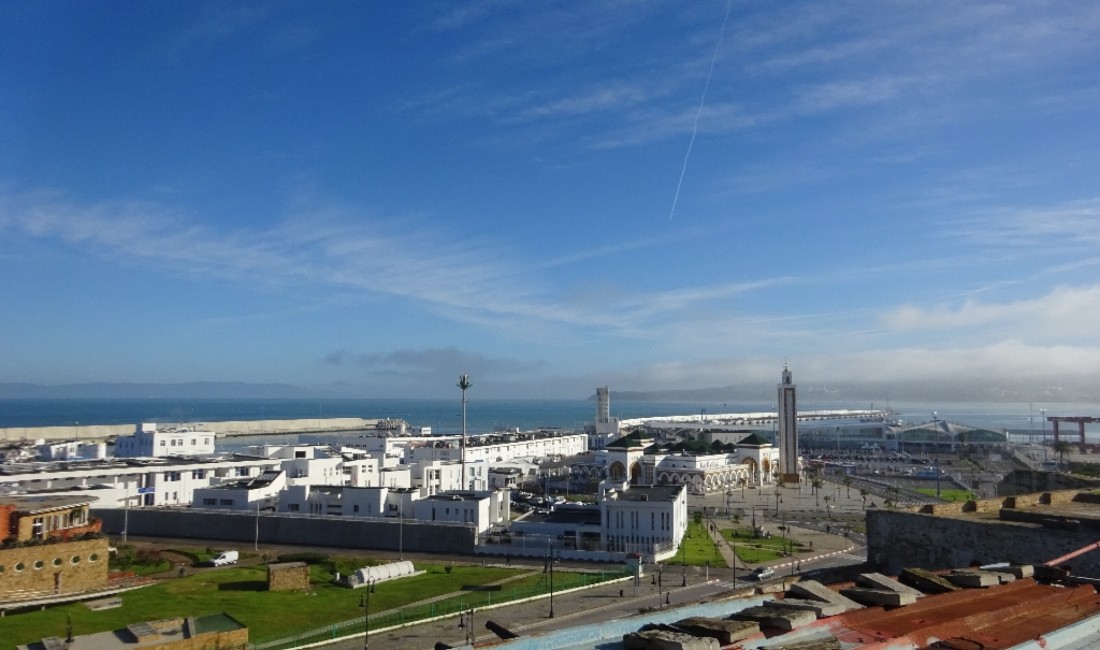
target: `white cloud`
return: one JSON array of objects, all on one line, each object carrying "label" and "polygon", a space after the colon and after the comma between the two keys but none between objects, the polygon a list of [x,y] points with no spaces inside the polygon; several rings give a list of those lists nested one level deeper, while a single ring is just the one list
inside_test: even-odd
[{"label": "white cloud", "polygon": [[884,326],[895,331],[958,331],[992,329],[1010,337],[1020,336],[1032,341],[1058,342],[1077,341],[1096,343],[1100,341],[1095,324],[1100,321],[1100,285],[1080,287],[1059,287],[1037,298],[996,303],[970,299],[958,305],[941,304],[930,308],[905,305],[884,313],[880,319]]}]

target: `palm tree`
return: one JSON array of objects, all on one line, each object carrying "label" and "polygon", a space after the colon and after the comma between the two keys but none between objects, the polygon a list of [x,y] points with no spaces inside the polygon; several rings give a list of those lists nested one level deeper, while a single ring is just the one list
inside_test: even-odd
[{"label": "palm tree", "polygon": [[1070,443],[1064,440],[1058,440],[1053,443],[1051,447],[1053,451],[1059,455],[1059,470],[1063,469],[1065,454],[1071,450],[1071,446]]},{"label": "palm tree", "polygon": [[823,483],[822,479],[816,477],[811,480],[811,485],[813,489],[815,496],[815,504],[820,507],[820,488],[822,487]]}]

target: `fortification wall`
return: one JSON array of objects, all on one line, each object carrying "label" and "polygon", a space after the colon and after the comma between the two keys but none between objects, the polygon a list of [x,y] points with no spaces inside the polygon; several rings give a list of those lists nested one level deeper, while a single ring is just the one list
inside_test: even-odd
[{"label": "fortification wall", "polygon": [[4,600],[15,601],[51,595],[73,593],[100,588],[106,585],[108,570],[108,542],[106,538],[22,546],[0,550],[0,596]]},{"label": "fortification wall", "polygon": [[[226,436],[274,434],[283,433],[316,432],[373,429],[379,420],[360,418],[312,418],[308,419],[229,421],[196,423],[177,423],[183,426],[194,426]],[[112,436],[129,435],[133,433],[137,423],[117,425],[84,425],[37,427],[18,427],[0,428],[0,441],[12,442],[42,440],[82,440],[89,441],[102,440]],[[178,424],[165,422],[164,426]]]},{"label": "fortification wall", "polygon": [[122,509],[95,509],[93,514],[103,520],[104,531],[116,536],[122,533],[124,518],[128,518],[126,525],[129,534],[140,536],[177,537],[233,542],[243,547],[252,547],[258,535],[259,544],[283,544],[381,550],[470,554],[474,552],[476,530],[472,525],[444,524],[406,520],[330,517],[263,513],[259,516],[247,513],[191,509],[131,509],[127,516]]},{"label": "fortification wall", "polygon": [[[934,570],[1002,562],[1041,564],[1096,542],[1096,534],[1087,527],[1075,530],[1027,522],[1001,520],[996,517],[1002,507],[1009,510],[1057,505],[1077,500],[1078,492],[1068,490],[954,504],[940,504],[905,510],[867,510],[866,517],[869,562],[884,573],[895,574],[905,568],[918,567]],[[1076,574],[1100,576],[1100,551],[1082,555],[1068,562]]]}]

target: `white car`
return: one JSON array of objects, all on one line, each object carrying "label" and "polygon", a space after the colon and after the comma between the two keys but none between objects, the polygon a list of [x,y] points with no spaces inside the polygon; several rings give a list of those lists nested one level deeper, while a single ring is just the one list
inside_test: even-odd
[{"label": "white car", "polygon": [[749,578],[754,580],[761,581],[774,577],[775,573],[774,569],[770,567],[759,567],[750,572]]}]

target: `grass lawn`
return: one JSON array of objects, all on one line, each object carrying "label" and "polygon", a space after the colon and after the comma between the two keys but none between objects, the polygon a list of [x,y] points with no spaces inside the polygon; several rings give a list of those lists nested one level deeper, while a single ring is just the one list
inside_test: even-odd
[{"label": "grass lawn", "polygon": [[756,563],[770,561],[784,556],[784,549],[793,548],[794,553],[804,550],[801,543],[787,538],[774,536],[767,538],[763,537],[751,538],[751,528],[740,528],[736,529],[722,529],[722,535],[733,547],[738,558],[744,563]]},{"label": "grass lawn", "polygon": [[[258,643],[278,639],[330,624],[363,616],[359,604],[362,590],[350,590],[329,584],[332,576],[323,566],[311,565],[312,590],[305,592],[266,592],[266,566],[260,565],[206,571],[183,578],[166,580],[151,586],[121,594],[122,607],[93,612],[81,603],[10,615],[0,618],[0,638],[6,648],[35,641],[47,636],[66,636],[67,617],[71,615],[74,633],[78,635],[117,629],[131,623],[181,616],[201,615],[226,612],[249,627],[251,642]],[[431,597],[461,590],[464,585],[483,585],[523,574],[519,569],[475,566],[454,566],[449,574],[441,565],[417,566],[428,573],[379,584],[371,597],[371,611],[376,612],[399,607]],[[496,595],[513,588],[529,587],[539,580],[540,574],[506,586]],[[575,574],[555,572],[555,589],[562,588],[571,577],[576,582]],[[470,592],[478,598],[489,592]]]},{"label": "grass lawn", "polygon": [[716,548],[706,529],[706,523],[690,521],[686,534],[675,556],[664,560],[664,564],[678,565],[683,564],[694,566],[702,566],[708,563],[712,566],[725,566],[725,562],[721,554]]},{"label": "grass lawn", "polygon": [[[941,498],[945,500],[953,502],[960,501],[964,502],[976,498],[973,492],[967,490],[957,489],[941,489]],[[928,496],[936,496],[936,492],[935,488],[919,488],[915,491]]]}]

